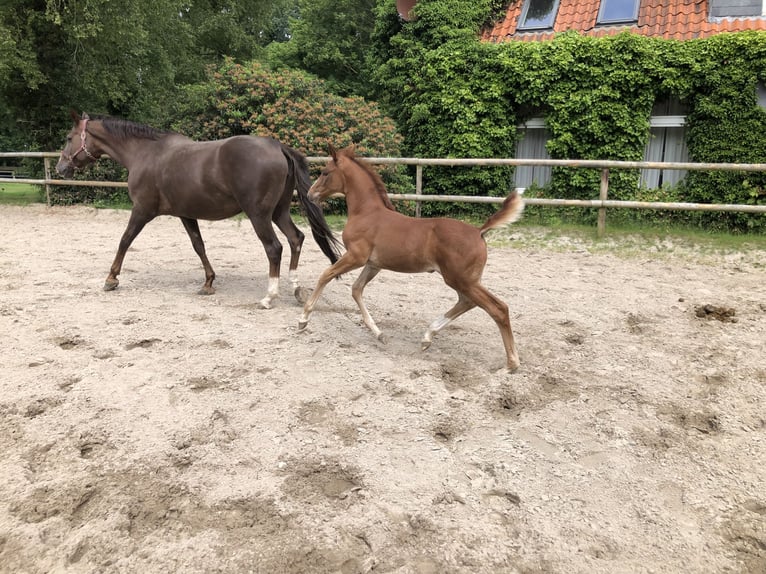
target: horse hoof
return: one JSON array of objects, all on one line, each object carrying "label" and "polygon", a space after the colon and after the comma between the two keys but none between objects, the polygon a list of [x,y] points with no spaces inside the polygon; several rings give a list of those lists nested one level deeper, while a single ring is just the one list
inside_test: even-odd
[{"label": "horse hoof", "polygon": [[421,351],[426,351],[431,345],[431,341],[422,341],[421,344]]},{"label": "horse hoof", "polygon": [[104,292],[105,291],[112,291],[116,289],[119,283],[118,281],[114,281],[114,282],[110,281],[106,281],[103,287]]},{"label": "horse hoof", "polygon": [[382,333],[381,333],[377,335],[377,340],[383,344],[387,344],[388,343],[388,339],[387,336]]},{"label": "horse hoof", "polygon": [[199,295],[212,295],[215,293],[215,289],[212,287],[205,287],[203,286],[198,292]]},{"label": "horse hoof", "polygon": [[513,373],[517,371],[519,369],[520,363],[516,362],[515,364],[513,363],[509,363],[507,367],[507,372],[509,373]]},{"label": "horse hoof", "polygon": [[300,332],[305,330],[308,324],[308,321],[299,321],[298,326],[298,331]]},{"label": "horse hoof", "polygon": [[296,287],[294,293],[295,298],[301,305],[305,304],[308,299],[310,295],[311,291],[303,287]]}]

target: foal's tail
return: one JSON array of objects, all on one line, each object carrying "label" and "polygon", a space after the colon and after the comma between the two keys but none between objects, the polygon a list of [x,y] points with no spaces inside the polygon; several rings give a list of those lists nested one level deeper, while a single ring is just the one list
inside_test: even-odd
[{"label": "foal's tail", "polygon": [[481,236],[484,236],[489,230],[515,222],[520,218],[524,208],[524,202],[520,194],[515,189],[504,201],[499,211],[490,216],[480,229]]},{"label": "foal's tail", "polygon": [[307,216],[313,236],[322,251],[332,263],[336,262],[340,255],[340,244],[327,223],[320,206],[312,202],[308,197],[308,192],[311,182],[306,158],[298,151],[280,142],[283,153],[288,161],[290,175],[293,177],[302,209]]}]

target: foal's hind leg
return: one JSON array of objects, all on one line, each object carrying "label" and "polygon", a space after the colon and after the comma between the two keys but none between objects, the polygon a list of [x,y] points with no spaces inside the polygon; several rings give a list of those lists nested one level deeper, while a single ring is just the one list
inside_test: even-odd
[{"label": "foal's hind leg", "polygon": [[120,273],[126,252],[136,237],[144,227],[153,217],[132,210],[129,220],[128,225],[121,238],[115,258],[111,266],[110,271],[104,285],[104,291],[110,291],[116,289],[119,283],[117,277]]},{"label": "foal's hind leg", "polygon": [[299,286],[297,275],[297,269],[305,236],[297,227],[290,216],[288,203],[287,208],[274,217],[273,221],[286,237],[291,251],[289,270],[289,278],[293,291],[295,297],[299,303],[304,304],[308,298],[309,294],[308,290]]},{"label": "foal's hind leg", "polygon": [[423,337],[420,349],[425,350],[429,348],[431,344],[433,336],[444,328],[461,315],[475,307],[475,303],[458,292],[459,298],[457,303],[449,310],[430,324]]},{"label": "foal's hind leg", "polygon": [[366,285],[379,273],[380,269],[372,266],[368,263],[363,269],[352,287],[352,296],[358,305],[362,315],[364,322],[375,335],[378,340],[384,341],[383,333],[377,326],[368,311],[362,299],[363,291]]},{"label": "foal's hind leg", "polygon": [[510,372],[514,371],[519,367],[520,363],[512,332],[509,315],[508,306],[479,283],[477,283],[465,289],[465,295],[488,313],[496,323],[500,331],[507,356],[507,367]]},{"label": "foal's hind leg", "polygon": [[180,217],[190,238],[194,249],[201,261],[204,267],[206,280],[202,288],[200,289],[199,294],[204,295],[214,294],[215,290],[212,285],[216,275],[206,255],[205,246],[199,228],[197,220],[188,218]]}]

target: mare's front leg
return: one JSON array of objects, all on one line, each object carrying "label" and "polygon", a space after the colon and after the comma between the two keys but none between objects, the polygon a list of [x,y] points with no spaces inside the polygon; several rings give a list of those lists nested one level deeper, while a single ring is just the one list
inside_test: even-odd
[{"label": "mare's front leg", "polygon": [[194,249],[203,264],[206,279],[205,283],[198,293],[202,295],[209,295],[216,292],[212,285],[216,275],[206,255],[206,251],[197,220],[188,218],[180,217],[183,223],[186,231],[190,238]]},{"label": "mare's front leg", "polygon": [[120,274],[126,252],[134,240],[144,227],[154,217],[139,212],[134,209],[131,213],[127,227],[121,238],[115,258],[111,266],[110,271],[103,288],[106,291],[115,290],[119,283],[118,276]]},{"label": "mare's front leg", "polygon": [[360,261],[354,257],[352,253],[347,251],[338,261],[326,269],[320,276],[313,292],[304,306],[303,312],[299,320],[298,328],[299,332],[305,329],[309,321],[309,317],[313,310],[317,301],[326,285],[333,279],[350,271],[358,268],[364,264],[364,261]]}]

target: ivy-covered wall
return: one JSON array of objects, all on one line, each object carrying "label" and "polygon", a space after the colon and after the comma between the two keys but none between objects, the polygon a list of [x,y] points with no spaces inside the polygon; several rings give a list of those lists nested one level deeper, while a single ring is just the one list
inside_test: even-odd
[{"label": "ivy-covered wall", "polygon": [[[654,102],[674,97],[688,105],[687,130],[691,162],[766,163],[766,112],[757,104],[756,85],[766,79],[766,34],[757,32],[723,34],[703,40],[679,41],[650,38],[627,33],[597,39],[569,31],[548,42],[481,43],[479,29],[502,3],[491,0],[422,0],[417,6],[418,19],[410,24],[379,17],[379,32],[390,37],[379,70],[380,100],[395,119],[405,139],[405,153],[421,157],[514,157],[518,124],[529,117],[544,117],[552,135],[547,147],[552,158],[579,159],[642,160],[649,133],[649,120]],[[653,192],[656,200],[766,204],[766,173],[694,172],[678,188]],[[504,196],[510,187],[512,169],[433,169],[427,174],[428,192]],[[592,198],[598,196],[599,170],[555,169],[547,195],[566,198]],[[617,199],[641,199],[638,170],[611,172],[610,197]],[[739,230],[766,230],[766,219],[761,215],[716,214],[703,217],[704,222]],[[446,204],[428,204],[432,214],[448,212],[452,207]]]}]

